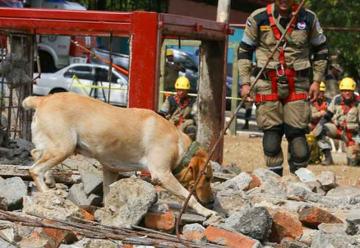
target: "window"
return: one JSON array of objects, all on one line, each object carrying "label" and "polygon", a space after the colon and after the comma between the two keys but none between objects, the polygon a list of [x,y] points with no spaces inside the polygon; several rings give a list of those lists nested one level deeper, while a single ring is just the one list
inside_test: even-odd
[{"label": "window", "polygon": [[64,73],[64,77],[70,78],[74,76],[75,75],[80,79],[90,80],[94,80],[94,75],[93,68],[88,66],[75,66],[70,68]]}]

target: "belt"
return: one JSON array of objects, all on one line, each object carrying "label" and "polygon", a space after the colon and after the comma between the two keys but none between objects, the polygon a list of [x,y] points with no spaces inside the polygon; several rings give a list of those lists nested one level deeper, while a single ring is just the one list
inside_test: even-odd
[{"label": "belt", "polygon": [[[295,72],[295,77],[309,77],[310,75],[310,68],[302,70],[296,71]],[[276,69],[265,69],[261,75],[260,75],[259,79],[266,80],[270,80],[269,73],[270,71],[274,71]],[[261,68],[256,67],[253,73],[256,77],[259,72],[260,72]]]}]

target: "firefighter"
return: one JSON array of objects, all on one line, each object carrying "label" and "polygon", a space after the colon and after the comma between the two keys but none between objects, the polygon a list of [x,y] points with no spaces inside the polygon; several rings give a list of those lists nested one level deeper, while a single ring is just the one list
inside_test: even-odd
[{"label": "firefighter", "polygon": [[[324,154],[325,158],[322,162],[323,165],[328,165],[333,164],[333,161],[331,153],[331,145],[329,141],[325,136],[320,138],[319,140],[316,140],[313,134],[311,133],[307,137],[308,143],[311,151],[310,162],[316,163],[321,161],[320,157],[322,152]],[[317,100],[311,104],[311,121],[309,127],[311,131],[316,127],[320,120],[326,113],[329,104],[332,99],[325,97],[326,87],[324,82],[320,82],[320,91]],[[313,140],[316,142],[311,142]],[[321,149],[321,154],[320,152]]]},{"label": "firefighter", "polygon": [[190,82],[187,77],[181,76],[176,79],[175,85],[176,95],[171,95],[167,97],[165,101],[162,105],[160,109],[160,114],[162,115],[171,122],[182,131],[189,135],[194,141],[196,137],[196,131],[195,112],[195,108],[194,99],[189,96],[188,92],[190,89]]},{"label": "firefighter", "polygon": [[[302,8],[295,20],[291,25],[285,38],[281,45],[269,62],[256,85],[254,86],[255,100],[257,107],[256,117],[258,126],[264,131],[263,144],[266,165],[277,174],[282,175],[283,169],[283,153],[281,149],[281,137],[285,134],[289,144],[289,160],[290,172],[294,173],[298,168],[308,166],[309,150],[305,137],[310,119],[310,105],[308,98],[313,101],[317,98],[320,83],[323,79],[327,67],[328,51],[325,36],[316,15],[308,9]],[[270,4],[266,7],[256,10],[248,17],[243,37],[239,47],[238,56],[239,75],[243,83],[242,90],[242,96],[248,95],[250,90],[250,74],[253,51],[256,55],[257,73],[265,65],[291,18],[293,12],[298,6],[291,0],[276,0],[274,4]],[[310,82],[311,65],[313,65],[312,72],[313,78]]]},{"label": "firefighter", "polygon": [[359,128],[359,116],[360,112],[359,107],[359,97],[355,94],[356,82],[351,78],[347,77],[342,79],[339,86],[340,94],[333,98],[328,108],[326,113],[317,126],[314,131],[315,135],[320,137],[325,135],[331,138],[343,140],[346,146],[346,152],[348,165],[354,166],[359,165],[360,159],[358,138]]}]

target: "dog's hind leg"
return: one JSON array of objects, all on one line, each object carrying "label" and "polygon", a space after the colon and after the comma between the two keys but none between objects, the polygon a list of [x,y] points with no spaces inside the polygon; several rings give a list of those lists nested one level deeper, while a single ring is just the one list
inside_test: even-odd
[{"label": "dog's hind leg", "polygon": [[41,155],[35,163],[30,167],[29,172],[34,181],[37,188],[40,192],[44,192],[44,191],[48,190],[48,188],[45,182],[45,174],[49,169],[58,164],[64,160],[69,156],[69,152],[62,152],[58,150],[56,152],[52,152],[48,150],[44,151],[43,151]]}]

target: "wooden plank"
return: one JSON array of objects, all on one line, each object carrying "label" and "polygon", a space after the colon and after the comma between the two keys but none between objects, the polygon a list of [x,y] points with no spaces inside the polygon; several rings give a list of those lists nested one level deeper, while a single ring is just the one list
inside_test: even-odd
[{"label": "wooden plank", "polygon": [[[29,166],[11,165],[6,164],[2,164],[1,166],[0,164],[0,176],[5,178],[12,177],[20,177],[24,179],[25,180],[32,180],[32,179],[29,173]],[[60,171],[54,170],[52,174],[53,174],[55,181],[59,183],[69,184],[73,184],[79,181],[80,177],[79,173],[76,171],[66,170],[68,171]]]}]

